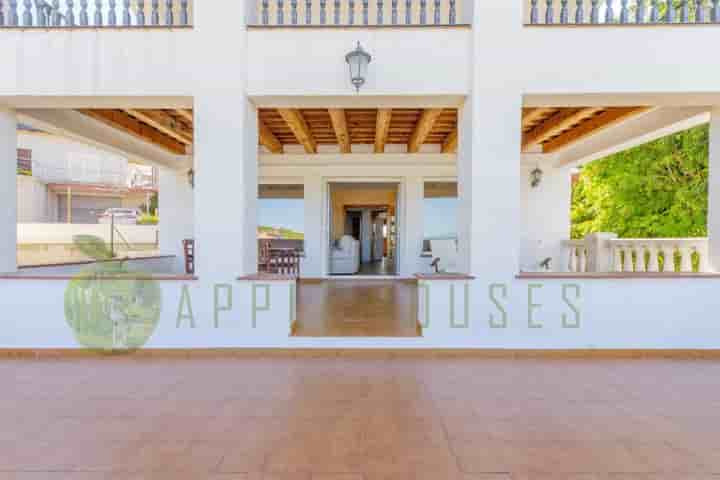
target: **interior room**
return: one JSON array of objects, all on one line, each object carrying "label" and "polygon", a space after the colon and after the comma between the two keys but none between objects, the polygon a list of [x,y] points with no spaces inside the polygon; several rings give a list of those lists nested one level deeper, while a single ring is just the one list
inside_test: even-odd
[{"label": "interior room", "polygon": [[330,228],[329,271],[330,275],[358,276],[394,276],[397,272],[397,213],[398,183],[331,183],[329,187],[330,209]]}]

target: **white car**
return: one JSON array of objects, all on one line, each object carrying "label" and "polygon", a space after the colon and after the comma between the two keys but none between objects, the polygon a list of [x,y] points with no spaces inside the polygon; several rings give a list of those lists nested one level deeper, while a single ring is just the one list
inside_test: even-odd
[{"label": "white car", "polygon": [[99,216],[98,223],[103,224],[110,224],[112,221],[112,217],[114,217],[114,224],[128,224],[135,225],[140,217],[140,213],[138,210],[131,208],[109,208]]}]

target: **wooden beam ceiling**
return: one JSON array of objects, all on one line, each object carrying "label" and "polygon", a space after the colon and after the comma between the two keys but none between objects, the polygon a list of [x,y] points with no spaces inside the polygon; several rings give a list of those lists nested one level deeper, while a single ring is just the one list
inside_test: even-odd
[{"label": "wooden beam ceiling", "polygon": [[344,109],[329,109],[328,111],[341,153],[351,153],[351,149],[350,134],[349,136],[346,117]]},{"label": "wooden beam ceiling", "polygon": [[521,125],[523,129],[531,126],[550,114],[558,110],[554,108],[547,108],[543,107],[541,108],[524,108],[522,114],[522,121]]},{"label": "wooden beam ceiling", "polygon": [[148,124],[131,116],[123,110],[101,109],[79,109],[78,111],[107,125],[122,131],[144,141],[157,145],[174,154],[183,155],[187,154],[186,145],[174,138],[167,135]]},{"label": "wooden beam ceiling", "polygon": [[298,109],[277,109],[278,112],[293,133],[299,143],[304,146],[306,153],[317,153],[317,144],[309,128],[307,123]]},{"label": "wooden beam ceiling", "polygon": [[582,123],[575,128],[567,131],[549,141],[543,145],[543,153],[552,153],[594,134],[619,123],[629,118],[649,110],[649,107],[616,107],[614,108],[609,108],[592,118]]},{"label": "wooden beam ceiling", "polygon": [[589,117],[593,115],[601,109],[592,107],[576,108],[562,109],[544,121],[539,124],[523,135],[522,148],[523,151],[532,145],[541,144],[567,130]]},{"label": "wooden beam ceiling", "polygon": [[424,109],[415,127],[415,129],[409,141],[407,149],[409,153],[417,153],[431,131],[436,121],[442,113],[443,109]]},{"label": "wooden beam ceiling", "polygon": [[259,140],[260,144],[264,146],[272,153],[278,154],[283,152],[283,145],[273,133],[262,120],[258,119]]},{"label": "wooden beam ceiling", "polygon": [[458,145],[458,131],[456,127],[452,132],[448,135],[443,143],[441,151],[443,153],[456,153]]},{"label": "wooden beam ceiling", "polygon": [[124,111],[129,115],[153,127],[163,133],[186,145],[192,145],[193,141],[193,132],[175,120],[162,110],[137,110],[129,109]]},{"label": "wooden beam ceiling", "polygon": [[374,150],[374,153],[384,153],[385,147],[389,134],[392,116],[392,109],[378,109],[376,117]]},{"label": "wooden beam ceiling", "polygon": [[191,123],[194,121],[194,117],[193,112],[192,110],[184,109],[176,109],[175,112],[178,116]]}]

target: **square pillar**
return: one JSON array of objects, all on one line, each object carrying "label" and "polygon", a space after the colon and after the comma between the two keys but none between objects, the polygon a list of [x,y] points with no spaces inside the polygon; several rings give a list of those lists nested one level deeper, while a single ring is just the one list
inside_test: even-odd
[{"label": "square pillar", "polygon": [[400,274],[404,276],[411,276],[422,271],[420,264],[424,235],[424,186],[423,177],[406,177],[404,192],[405,194],[404,203],[405,207],[403,212],[405,237],[403,242],[404,250],[401,254],[402,265],[400,267]]},{"label": "square pillar", "polygon": [[720,271],[720,106],[715,106],[711,111],[711,116],[709,132],[709,151],[708,198],[708,218],[707,222],[708,240],[708,263],[711,271]]},{"label": "square pillar", "polygon": [[471,92],[459,112],[458,143],[459,249],[459,270],[475,275],[482,282],[500,282],[512,279],[519,270],[519,253],[521,217],[520,196],[521,116],[523,84],[518,76],[496,74],[508,71],[512,58],[520,58],[522,45],[511,42],[497,42],[498,38],[522,37],[523,2],[474,2],[472,38],[473,47]]},{"label": "square pillar", "polygon": [[158,205],[160,222],[159,227],[159,243],[160,253],[164,255],[176,255],[176,260],[174,264],[176,273],[185,273],[184,252],[182,243],[183,239],[190,239],[194,237],[194,225],[193,192],[189,182],[187,169],[177,170],[161,166],[158,170],[159,176],[159,190]]},{"label": "square pillar", "polygon": [[3,205],[0,209],[0,273],[12,273],[17,271],[17,118],[14,110],[0,108],[0,205]]},{"label": "square pillar", "polygon": [[323,224],[326,210],[324,202],[324,187],[322,177],[317,174],[304,176],[304,251],[305,255],[301,267],[301,276],[307,278],[321,278],[324,273],[328,253],[327,244],[328,227],[323,228]]},{"label": "square pillar", "polygon": [[239,276],[257,273],[257,238],[258,152],[257,110],[242,93],[221,91],[214,93],[207,92],[195,100],[194,112],[195,120],[195,147],[194,156],[195,182],[194,197],[196,256],[196,274],[204,278],[227,282]]}]

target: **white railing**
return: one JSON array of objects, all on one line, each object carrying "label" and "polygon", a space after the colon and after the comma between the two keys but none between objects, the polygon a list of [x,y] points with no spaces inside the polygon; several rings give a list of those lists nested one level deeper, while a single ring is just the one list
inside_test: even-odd
[{"label": "white railing", "polygon": [[567,262],[566,272],[583,273],[607,272],[624,273],[702,273],[711,271],[708,259],[708,238],[635,239],[620,239],[613,233],[599,233],[589,235],[581,240],[568,240],[563,242]]},{"label": "white railing", "polygon": [[117,170],[84,165],[84,164],[67,167],[62,165],[58,167],[45,165],[39,162],[33,162],[33,176],[44,183],[54,183],[63,184],[67,183],[92,184],[98,184],[121,188],[126,188],[128,181],[128,174],[126,169]]},{"label": "white railing", "polygon": [[342,26],[361,25],[453,25],[461,22],[462,0],[257,0],[257,9],[256,24],[266,26],[294,26],[309,25],[313,26],[334,25]]},{"label": "white railing", "polygon": [[527,0],[526,23],[534,25],[540,24],[549,25],[600,25],[617,24],[624,25],[639,24],[689,24],[720,23],[720,0]]},{"label": "white railing", "polygon": [[192,0],[0,0],[0,27],[32,27],[53,28],[92,27],[171,27],[192,25]]},{"label": "white railing", "polygon": [[613,272],[641,272],[676,273],[705,272],[709,270],[707,259],[708,243],[706,238],[684,238],[680,239],[617,239],[609,241],[613,259]]},{"label": "white railing", "polygon": [[568,240],[563,242],[563,244],[567,252],[567,256],[568,260],[567,265],[567,271],[572,272],[583,273],[588,271],[588,252],[585,240]]}]

